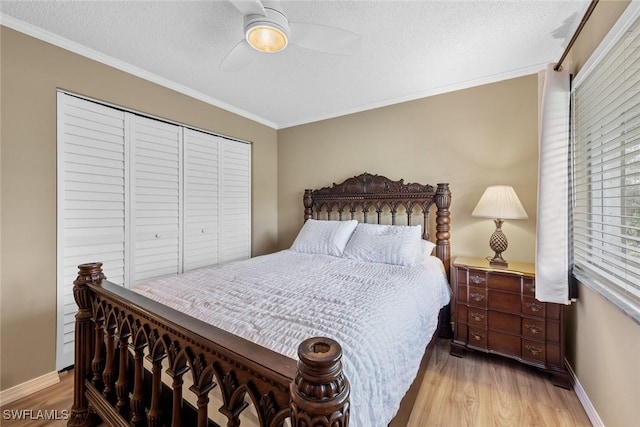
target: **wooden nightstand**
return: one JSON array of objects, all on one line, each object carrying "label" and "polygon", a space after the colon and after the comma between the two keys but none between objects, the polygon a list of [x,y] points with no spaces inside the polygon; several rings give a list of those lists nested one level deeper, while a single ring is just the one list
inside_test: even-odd
[{"label": "wooden nightstand", "polygon": [[451,355],[462,357],[466,349],[470,349],[502,355],[536,367],[550,373],[553,384],[571,389],[570,377],[564,363],[564,349],[563,304],[543,303],[535,299],[535,269],[533,264],[510,262],[508,268],[491,267],[486,259],[457,257],[453,264],[454,268],[451,277],[454,294],[454,337],[451,347]]}]

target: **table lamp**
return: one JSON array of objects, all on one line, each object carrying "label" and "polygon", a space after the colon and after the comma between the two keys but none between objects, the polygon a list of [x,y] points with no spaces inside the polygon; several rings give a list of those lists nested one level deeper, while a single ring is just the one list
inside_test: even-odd
[{"label": "table lamp", "polygon": [[512,186],[504,185],[488,186],[472,213],[474,217],[492,218],[497,228],[491,236],[489,241],[490,247],[496,254],[491,258],[487,257],[491,266],[508,267],[508,262],[502,258],[502,252],[506,251],[508,244],[507,238],[501,229],[501,227],[505,219],[524,219],[529,218]]}]

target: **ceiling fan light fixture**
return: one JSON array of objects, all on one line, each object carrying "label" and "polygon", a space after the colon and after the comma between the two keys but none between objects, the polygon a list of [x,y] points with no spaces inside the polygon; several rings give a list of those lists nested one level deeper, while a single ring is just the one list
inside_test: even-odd
[{"label": "ceiling fan light fixture", "polygon": [[247,32],[246,39],[250,46],[259,51],[267,53],[274,53],[282,50],[288,45],[288,39],[286,34],[276,27],[264,25],[257,25],[250,28]]},{"label": "ceiling fan light fixture", "polygon": [[283,50],[288,45],[289,29],[289,25],[286,16],[281,12],[277,10],[265,7],[265,15],[249,15],[245,16],[245,38],[249,45],[260,52],[273,53]]}]

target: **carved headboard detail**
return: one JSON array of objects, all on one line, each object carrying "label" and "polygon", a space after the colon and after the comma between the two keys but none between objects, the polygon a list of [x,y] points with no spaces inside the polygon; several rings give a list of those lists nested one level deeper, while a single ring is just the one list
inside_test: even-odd
[{"label": "carved headboard detail", "polygon": [[[407,216],[407,224],[412,225],[412,216],[414,207],[418,206],[422,214],[423,238],[429,240],[429,211],[432,205],[436,205],[436,216],[435,220],[436,228],[436,254],[442,261],[449,276],[450,264],[450,214],[451,194],[448,183],[440,183],[436,186],[413,183],[406,183],[402,180],[394,181],[384,176],[366,173],[346,179],[344,182],[315,190],[305,190],[303,201],[305,209],[304,220],[313,218],[320,219],[320,213],[325,209],[327,219],[331,219],[331,213],[337,210],[339,220],[355,218],[356,212],[360,209],[366,224],[372,206],[377,215],[376,222],[381,223],[383,211],[387,206],[391,214],[391,223],[396,225],[396,215],[399,207],[403,207]],[[349,218],[343,218],[345,211],[349,212]]]}]

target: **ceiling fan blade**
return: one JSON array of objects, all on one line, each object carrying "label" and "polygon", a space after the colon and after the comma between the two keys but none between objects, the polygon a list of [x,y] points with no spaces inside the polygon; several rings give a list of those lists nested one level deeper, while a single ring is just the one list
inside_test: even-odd
[{"label": "ceiling fan blade", "polygon": [[244,15],[265,15],[264,7],[261,0],[228,0]]},{"label": "ceiling fan blade", "polygon": [[253,63],[258,58],[258,53],[243,39],[232,48],[223,59],[220,64],[219,69],[223,71],[237,71]]},{"label": "ceiling fan blade", "polygon": [[325,25],[294,22],[290,22],[290,42],[301,47],[317,51],[333,54],[350,56],[356,54],[360,49],[362,38],[360,35],[344,29]]}]

